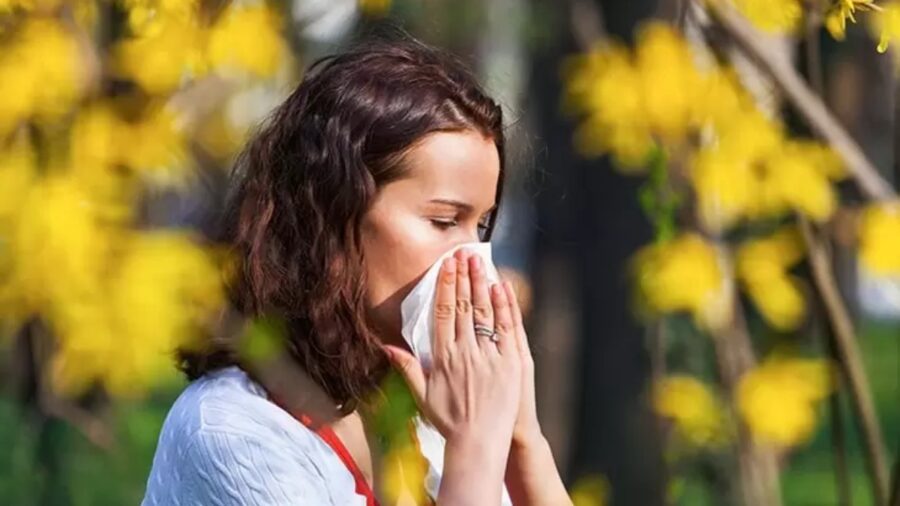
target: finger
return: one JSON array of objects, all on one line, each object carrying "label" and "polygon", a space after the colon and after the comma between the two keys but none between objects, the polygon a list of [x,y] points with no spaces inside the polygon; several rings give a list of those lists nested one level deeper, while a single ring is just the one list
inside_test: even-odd
[{"label": "finger", "polygon": [[455,334],[457,263],[455,258],[451,257],[444,260],[439,275],[435,298],[434,317],[434,329],[435,333],[434,352],[436,357],[444,353],[448,347],[453,345]]},{"label": "finger", "polygon": [[457,346],[475,345],[474,324],[472,313],[472,305],[471,284],[468,266],[470,254],[466,251],[461,250],[456,253],[457,263],[456,292],[456,309],[455,320],[456,342]]},{"label": "finger", "polygon": [[527,335],[525,331],[522,314],[512,283],[508,281],[503,281],[503,287],[505,292],[510,303],[510,307],[512,318],[516,344],[520,352],[524,356],[530,356],[530,349],[527,340]]},{"label": "finger", "polygon": [[[471,275],[472,291],[472,301],[473,321],[475,326],[483,326],[489,329],[494,329],[494,323],[493,306],[483,261],[479,255],[471,255],[469,266]],[[476,332],[476,338],[480,339],[480,337]]]},{"label": "finger", "polygon": [[393,366],[399,371],[408,385],[413,396],[417,404],[421,407],[425,398],[426,388],[426,376],[417,358],[407,351],[399,347],[391,345],[383,345],[382,348],[385,352]]},{"label": "finger", "polygon": [[[518,354],[515,335],[514,324],[509,301],[505,289],[499,284],[493,284],[491,290],[494,313],[494,326],[499,339],[496,343],[496,348],[498,349],[501,355],[507,355]],[[485,339],[489,344],[494,345],[495,343]]]}]

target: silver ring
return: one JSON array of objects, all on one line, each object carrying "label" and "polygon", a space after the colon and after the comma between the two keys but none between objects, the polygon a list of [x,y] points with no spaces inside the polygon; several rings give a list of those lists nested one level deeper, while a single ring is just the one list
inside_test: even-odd
[{"label": "silver ring", "polygon": [[499,342],[499,336],[496,331],[496,330],[484,325],[475,324],[474,328],[476,333],[474,334],[486,337],[491,341],[495,343]]}]

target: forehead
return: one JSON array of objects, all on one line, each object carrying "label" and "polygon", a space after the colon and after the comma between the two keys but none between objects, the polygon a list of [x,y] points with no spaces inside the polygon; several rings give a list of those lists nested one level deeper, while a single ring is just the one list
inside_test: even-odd
[{"label": "forehead", "polygon": [[499,179],[500,164],[498,151],[493,139],[484,136],[477,132],[467,130],[456,132],[438,132],[430,134],[417,143],[404,157],[408,172],[406,182],[416,186],[430,197],[437,195],[456,198],[486,209],[493,205]]}]

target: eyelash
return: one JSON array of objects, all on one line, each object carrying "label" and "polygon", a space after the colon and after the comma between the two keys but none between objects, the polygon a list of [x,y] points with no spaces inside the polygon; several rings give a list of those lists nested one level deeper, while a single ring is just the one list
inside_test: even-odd
[{"label": "eyelash", "polygon": [[[441,220],[431,219],[432,224],[441,230],[446,230],[453,226],[455,226],[459,223],[455,220],[447,221]],[[478,226],[478,230],[486,230],[488,227],[487,218],[482,219],[484,220],[479,221]]]}]

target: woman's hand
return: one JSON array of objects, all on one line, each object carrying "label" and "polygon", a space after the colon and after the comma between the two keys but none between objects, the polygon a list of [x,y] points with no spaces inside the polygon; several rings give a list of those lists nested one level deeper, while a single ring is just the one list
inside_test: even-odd
[{"label": "woman's hand", "polygon": [[[441,266],[435,302],[435,334],[432,366],[426,375],[416,358],[404,349],[386,345],[385,350],[404,376],[422,413],[447,440],[438,504],[498,504],[501,497],[514,426],[519,409],[522,371],[521,356],[516,340],[514,317],[507,290],[499,283],[489,287],[481,257],[459,250]],[[496,331],[495,339],[475,331],[476,324]]]},{"label": "woman's hand", "polygon": [[[435,333],[432,368],[426,375],[417,359],[405,350],[392,346],[385,346],[390,358],[404,376],[423,414],[449,442],[458,439],[469,439],[476,436],[487,441],[505,441],[508,448],[519,407],[522,369],[521,355],[517,341],[513,308],[508,298],[508,291],[500,284],[489,287],[481,258],[462,249],[443,263],[439,275],[434,309]],[[475,332],[476,324],[497,331],[497,342]]]}]

